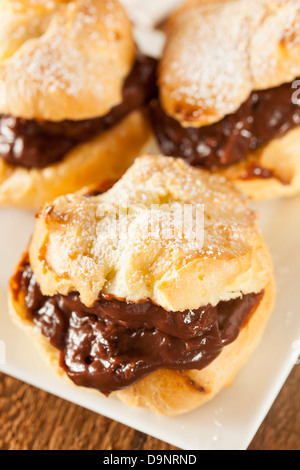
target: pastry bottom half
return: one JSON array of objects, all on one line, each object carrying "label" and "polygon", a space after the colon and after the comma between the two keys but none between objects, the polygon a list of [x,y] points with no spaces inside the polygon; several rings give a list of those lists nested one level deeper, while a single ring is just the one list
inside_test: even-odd
[{"label": "pastry bottom half", "polygon": [[42,207],[44,203],[64,194],[68,194],[95,183],[118,180],[132,164],[135,158],[142,153],[150,137],[150,130],[146,117],[142,111],[133,112],[117,125],[88,142],[78,145],[67,154],[62,161],[42,169],[28,169],[6,164],[0,157],[0,206],[24,208],[38,210]]},{"label": "pastry bottom half", "polygon": [[300,193],[300,128],[297,127],[281,137],[273,140],[263,147],[254,151],[249,153],[245,159],[241,163],[233,165],[223,170],[218,170],[217,174],[225,176],[233,182],[238,189],[255,200],[263,200],[294,196]]},{"label": "pastry bottom half", "polygon": [[[112,393],[112,396],[116,396],[128,406],[137,406],[146,408],[158,414],[172,416],[182,414],[196,408],[212,399],[223,388],[231,385],[235,376],[246,362],[259,343],[272,310],[275,297],[274,281],[270,273],[270,281],[264,290],[264,294],[256,309],[252,314],[250,319],[242,329],[237,339],[231,344],[225,347],[220,355],[209,365],[201,370],[193,370],[181,371],[161,369],[151,373],[137,383],[117,392]],[[29,255],[25,254],[11,282],[10,295],[10,309],[13,320],[29,335],[42,354],[59,375],[75,386],[61,366],[60,353],[41,332],[40,328],[36,326],[28,315],[24,291],[18,289],[15,280],[24,260]],[[100,393],[97,391],[87,389],[91,393]]]}]

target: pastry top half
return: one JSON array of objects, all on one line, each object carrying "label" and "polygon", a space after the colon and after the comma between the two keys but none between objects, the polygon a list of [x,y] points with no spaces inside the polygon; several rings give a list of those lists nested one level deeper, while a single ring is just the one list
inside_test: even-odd
[{"label": "pastry top half", "polygon": [[122,101],[122,91],[125,79],[129,74],[134,63],[135,47],[130,22],[122,6],[115,0],[53,0],[49,1],[35,0],[0,0],[0,81],[5,85],[6,99],[0,106],[0,114],[10,114],[27,119],[39,119],[53,121],[59,121],[67,119],[79,120],[103,116]]},{"label": "pastry top half", "polygon": [[[48,296],[78,292],[82,303],[89,307],[95,304],[100,294],[107,295],[129,302],[151,301],[169,311],[183,311],[209,305],[216,306],[219,302],[239,298],[243,295],[262,292],[269,282],[272,265],[270,254],[257,228],[255,215],[248,207],[248,203],[226,180],[189,166],[183,160],[158,156],[145,156],[138,159],[121,180],[105,194],[87,198],[79,193],[58,198],[50,205],[46,205],[39,215],[29,251],[30,263],[43,295]],[[179,214],[185,214],[189,222],[184,224]],[[197,236],[204,224],[204,236]]]},{"label": "pastry top half", "polygon": [[226,0],[190,0],[171,17],[168,26],[168,38],[160,69],[160,84],[161,100],[164,110],[184,126],[197,127],[208,125],[219,121],[227,115],[236,112],[253,91],[270,89],[292,81],[300,75],[300,6],[298,0]]}]

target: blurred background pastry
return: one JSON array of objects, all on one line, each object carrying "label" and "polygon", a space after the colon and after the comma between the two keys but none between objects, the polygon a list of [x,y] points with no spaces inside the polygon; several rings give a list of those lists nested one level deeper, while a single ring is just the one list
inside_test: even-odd
[{"label": "blurred background pastry", "polygon": [[132,34],[132,25],[123,7],[115,0],[34,1],[30,0],[13,1],[0,0],[0,80],[5,93],[5,99],[0,105],[0,204],[39,208],[47,200],[100,180],[117,180],[131,164],[149,139],[149,128],[142,109],[155,92],[155,77],[156,61],[138,53]]},{"label": "blurred background pastry", "polygon": [[152,122],[159,145],[163,154],[181,157],[191,164],[227,176],[242,190],[255,199],[261,199],[292,195],[300,192],[300,102],[299,98],[300,78],[300,9],[298,0],[255,0],[250,2],[246,0],[193,0],[186,3],[172,15],[167,25],[167,42],[159,69],[160,100],[152,106]]}]

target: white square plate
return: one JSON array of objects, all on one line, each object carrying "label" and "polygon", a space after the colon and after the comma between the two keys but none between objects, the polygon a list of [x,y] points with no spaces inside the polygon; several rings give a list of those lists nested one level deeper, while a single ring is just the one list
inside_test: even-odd
[{"label": "white square plate", "polygon": [[[116,399],[108,398],[81,390],[62,381],[47,367],[25,335],[12,324],[8,315],[7,300],[7,286],[8,280],[19,257],[25,248],[34,225],[33,213],[4,209],[0,210],[0,368],[3,372],[91,410],[183,449],[192,450],[242,450],[247,448],[297,360],[300,353],[300,330],[299,297],[300,262],[299,240],[300,226],[300,197],[288,200],[265,203],[256,206],[261,212],[261,228],[273,254],[276,272],[278,291],[277,304],[261,344],[245,367],[238,376],[232,387],[221,392],[212,402],[193,412],[176,418],[167,418],[155,416],[142,409],[128,408]],[[159,19],[156,8],[160,1],[150,0],[155,12],[155,20]],[[123,0],[127,4],[147,3],[142,0]],[[1,352],[5,344],[6,361]],[[146,37],[152,34],[145,26]],[[179,0],[170,0],[170,4]]]}]

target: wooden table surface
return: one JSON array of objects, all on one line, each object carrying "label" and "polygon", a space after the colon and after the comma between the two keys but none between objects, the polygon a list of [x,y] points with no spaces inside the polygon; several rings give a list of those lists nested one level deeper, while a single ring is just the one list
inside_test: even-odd
[{"label": "wooden table surface", "polygon": [[[172,446],[70,403],[0,373],[0,450],[70,450],[74,449],[83,450],[177,450]],[[252,443],[249,450],[300,450],[300,364],[294,369],[271,410]]]}]

